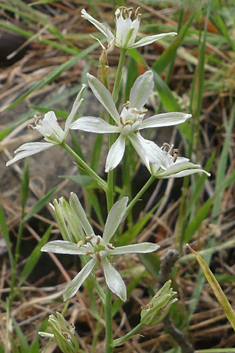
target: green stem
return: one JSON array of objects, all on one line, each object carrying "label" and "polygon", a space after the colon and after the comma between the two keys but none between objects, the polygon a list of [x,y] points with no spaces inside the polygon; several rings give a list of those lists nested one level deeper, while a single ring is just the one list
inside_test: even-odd
[{"label": "green stem", "polygon": [[101,186],[104,191],[107,191],[107,183],[101,178],[98,175],[93,169],[89,167],[87,163],[83,161],[83,159],[76,154],[65,142],[62,142],[61,145],[75,160],[77,164],[87,172],[87,174],[88,174],[96,180],[99,185],[100,186]]},{"label": "green stem", "polygon": [[151,175],[149,179],[146,183],[142,188],[136,195],[130,203],[127,208],[126,212],[127,216],[130,211],[139,200],[146,191],[149,188],[156,178],[155,177]]},{"label": "green stem", "polygon": [[115,103],[118,99],[118,95],[120,84],[121,79],[122,75],[122,70],[124,63],[126,51],[126,49],[121,49],[121,51],[118,66],[116,74],[116,76],[113,90],[112,95],[114,101]]},{"label": "green stem", "polygon": [[112,346],[113,344],[113,347],[119,346],[123,344],[125,341],[129,339],[141,329],[144,325],[143,323],[139,323],[137,326],[124,336],[118,339],[116,339],[114,340]]},{"label": "green stem", "polygon": [[111,291],[107,286],[106,289],[106,299],[104,309],[105,307],[105,314],[106,332],[106,342],[105,353],[112,353],[113,351],[113,339],[112,320],[112,295]]}]

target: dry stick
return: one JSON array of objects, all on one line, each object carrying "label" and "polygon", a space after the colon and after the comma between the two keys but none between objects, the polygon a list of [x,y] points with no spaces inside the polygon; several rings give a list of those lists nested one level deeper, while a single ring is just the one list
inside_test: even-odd
[{"label": "dry stick", "polygon": [[[163,320],[164,327],[167,333],[171,335],[179,345],[181,348],[183,353],[194,353],[195,351],[192,345],[188,342],[187,341],[185,336],[180,330],[175,327],[170,318],[169,313]],[[178,260],[179,256],[178,252],[176,250],[172,249],[167,252],[165,258],[162,260],[160,269],[159,278],[159,288],[161,288],[168,279],[173,266],[174,266],[175,262]]]}]

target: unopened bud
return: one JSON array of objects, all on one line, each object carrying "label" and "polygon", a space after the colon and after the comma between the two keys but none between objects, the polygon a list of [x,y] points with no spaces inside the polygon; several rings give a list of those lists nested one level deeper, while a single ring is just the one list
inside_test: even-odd
[{"label": "unopened bud", "polygon": [[177,298],[173,298],[176,294],[171,287],[171,280],[168,280],[164,285],[156,294],[152,299],[149,304],[146,305],[142,307],[141,316],[141,323],[142,323],[149,326],[149,325],[153,325],[159,323],[169,312],[171,305],[178,300]]}]

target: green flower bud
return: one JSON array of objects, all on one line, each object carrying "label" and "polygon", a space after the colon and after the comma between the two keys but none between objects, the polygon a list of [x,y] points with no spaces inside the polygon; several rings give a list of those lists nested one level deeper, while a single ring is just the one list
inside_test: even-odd
[{"label": "green flower bud", "polygon": [[171,305],[178,300],[177,298],[173,298],[176,294],[171,287],[171,280],[168,280],[164,285],[156,294],[152,299],[149,304],[146,305],[142,307],[141,316],[141,323],[142,323],[149,326],[149,325],[153,325],[159,323],[169,312]]},{"label": "green flower bud", "polygon": [[56,342],[58,346],[63,353],[77,353],[79,349],[79,345],[77,340],[74,335],[75,328],[72,324],[69,329],[66,321],[61,314],[57,312],[57,319],[54,315],[50,315],[48,321],[52,329],[53,333],[54,334],[43,332],[39,332],[39,334],[43,337],[48,337],[53,338]]}]

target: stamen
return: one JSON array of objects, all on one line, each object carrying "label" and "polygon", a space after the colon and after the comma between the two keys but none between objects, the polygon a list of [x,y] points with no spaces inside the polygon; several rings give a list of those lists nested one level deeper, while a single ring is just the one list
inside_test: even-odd
[{"label": "stamen", "polygon": [[93,235],[89,235],[91,236],[88,236],[85,238],[87,242],[91,241],[92,240],[94,236]]},{"label": "stamen", "polygon": [[62,330],[61,331],[62,335],[68,340],[70,340],[71,339],[70,335],[66,332]]},{"label": "stamen", "polygon": [[42,120],[41,116],[36,116],[35,114],[34,118],[36,119],[35,124],[36,125],[41,125],[41,118]]},{"label": "stamen", "polygon": [[97,237],[96,244],[99,245],[101,240],[100,237]]},{"label": "stamen", "polygon": [[140,113],[139,110],[136,109],[136,108],[132,108],[131,107],[130,112],[134,114],[139,114]]},{"label": "stamen", "polygon": [[102,261],[101,258],[100,253],[98,252],[95,254],[99,263],[100,262]]},{"label": "stamen", "polygon": [[163,150],[167,152],[166,147],[169,151],[171,146],[167,143],[165,142],[164,142],[163,145]]},{"label": "stamen", "polygon": [[82,240],[80,240],[77,244],[78,248],[81,248],[83,244]]},{"label": "stamen", "polygon": [[122,107],[126,107],[129,106],[130,102],[128,101],[122,105],[124,106]]},{"label": "stamen", "polygon": [[173,159],[173,163],[175,163],[177,159],[178,155],[178,149],[173,149],[172,151],[172,155],[174,158]]},{"label": "stamen", "polygon": [[141,16],[140,13],[140,7],[136,7],[138,8],[135,10],[135,17],[137,17]]},{"label": "stamen", "polygon": [[108,243],[107,246],[110,250],[114,250],[115,248],[112,244]]},{"label": "stamen", "polygon": [[31,124],[29,124],[28,127],[29,129],[34,130],[34,126]]},{"label": "stamen", "polygon": [[93,252],[91,251],[86,251],[85,253],[86,257],[88,255],[93,255]]}]

